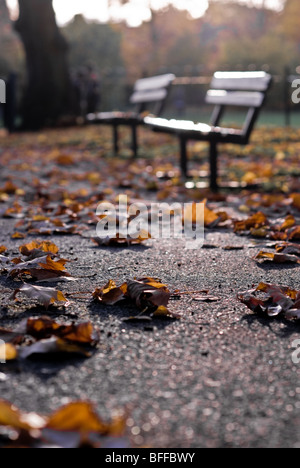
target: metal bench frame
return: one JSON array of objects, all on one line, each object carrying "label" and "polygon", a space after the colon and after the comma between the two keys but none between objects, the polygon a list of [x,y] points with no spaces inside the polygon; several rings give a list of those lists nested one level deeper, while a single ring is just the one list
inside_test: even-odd
[{"label": "metal bench frame", "polygon": [[[185,120],[182,121],[173,119],[169,120],[149,116],[144,119],[145,123],[157,132],[173,134],[179,137],[180,145],[180,163],[183,176],[187,178],[188,172],[187,144],[189,140],[207,141],[210,145],[210,187],[212,191],[218,191],[218,144],[230,143],[235,144],[244,145],[248,144],[253,129],[265,100],[267,91],[269,90],[272,80],[271,75],[264,72],[216,72],[212,80],[209,91],[207,92],[205,101],[209,104],[214,105],[214,107],[211,117],[210,125],[200,124]],[[222,127],[220,123],[227,107],[249,108],[242,128],[238,129]]]},{"label": "metal bench frame", "polygon": [[132,150],[135,157],[138,153],[138,147],[137,128],[145,124],[144,120],[145,112],[151,109],[152,113],[156,116],[161,115],[165,105],[169,92],[170,87],[176,76],[172,74],[166,74],[162,75],[140,79],[135,83],[133,92],[130,98],[130,104],[134,106],[133,112],[104,112],[87,115],[86,122],[92,124],[107,125],[112,126],[113,132],[113,136],[114,152],[116,156],[119,152],[119,126],[126,126],[131,128],[132,138]]}]

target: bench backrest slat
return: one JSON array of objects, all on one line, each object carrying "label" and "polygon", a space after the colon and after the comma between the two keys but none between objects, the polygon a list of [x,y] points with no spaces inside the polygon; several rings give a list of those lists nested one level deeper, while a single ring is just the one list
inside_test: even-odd
[{"label": "bench backrest slat", "polygon": [[261,108],[265,100],[266,93],[270,86],[272,81],[271,75],[264,72],[216,72],[211,82],[210,89],[207,93],[206,98],[206,103],[215,105],[211,120],[211,126],[219,126],[222,117],[227,106],[240,107],[249,108],[244,122],[241,135],[246,143],[249,139],[251,133],[259,114]]},{"label": "bench backrest slat", "polygon": [[210,104],[221,105],[233,106],[254,107],[259,107],[263,104],[264,98],[264,93],[259,92],[237,91],[213,90],[209,90],[206,97],[206,102]]},{"label": "bench backrest slat", "polygon": [[151,102],[155,102],[166,99],[168,93],[166,89],[162,88],[162,89],[147,90],[143,91],[134,92],[129,101],[133,104],[147,103]]},{"label": "bench backrest slat", "polygon": [[265,72],[216,72],[214,76],[210,85],[211,89],[236,90],[253,91],[261,91],[263,92],[268,90],[270,84],[271,76]]},{"label": "bench backrest slat", "polygon": [[137,106],[137,112],[142,112],[147,109],[147,105],[151,104],[155,105],[154,106],[153,114],[160,115],[168,95],[169,88],[176,76],[172,74],[166,74],[164,75],[156,76],[148,78],[141,79],[136,82],[134,88],[133,93],[130,98],[130,103]]}]

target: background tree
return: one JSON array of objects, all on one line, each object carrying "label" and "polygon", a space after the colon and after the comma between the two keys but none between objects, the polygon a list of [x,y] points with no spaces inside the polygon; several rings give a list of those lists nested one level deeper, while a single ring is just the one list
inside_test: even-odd
[{"label": "background tree", "polygon": [[56,124],[60,118],[69,112],[72,98],[71,94],[72,90],[67,61],[68,45],[57,26],[55,15],[52,4],[52,0],[19,0],[19,18],[15,26],[22,40],[26,54],[27,76],[27,82],[22,107],[22,112],[23,127],[27,129],[37,129],[43,126]]},{"label": "background tree", "polygon": [[282,14],[282,23],[281,21],[282,28],[288,38],[296,42],[300,49],[300,29],[299,25],[300,9],[300,4],[299,0],[286,0]]},{"label": "background tree", "polygon": [[5,0],[0,0],[0,42],[1,46],[0,57],[0,76],[3,78],[8,76],[12,72],[16,72],[20,73],[22,69],[24,56],[21,44],[19,40],[17,35],[13,29],[8,10]]}]

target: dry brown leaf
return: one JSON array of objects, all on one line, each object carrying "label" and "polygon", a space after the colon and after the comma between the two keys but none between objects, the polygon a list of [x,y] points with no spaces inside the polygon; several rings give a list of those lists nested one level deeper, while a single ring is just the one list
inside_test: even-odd
[{"label": "dry brown leaf", "polygon": [[31,345],[24,347],[19,348],[19,357],[22,359],[26,359],[32,356],[36,355],[67,354],[73,354],[82,355],[86,357],[90,357],[92,355],[84,348],[74,343],[69,342],[53,335],[51,338],[41,340]]},{"label": "dry brown leaf", "polygon": [[128,246],[137,244],[141,244],[146,241],[150,239],[151,239],[151,234],[147,231],[142,230],[141,232],[138,232],[134,234],[130,237],[124,237],[121,233],[116,235],[116,237],[111,237],[107,236],[106,238],[99,238],[99,237],[90,239],[99,246],[122,246],[126,245]]},{"label": "dry brown leaf", "polygon": [[180,319],[180,316],[177,314],[175,314],[168,309],[167,307],[163,306],[159,306],[153,313],[153,317],[155,318]]},{"label": "dry brown leaf", "polygon": [[300,256],[300,245],[298,244],[284,242],[280,244],[277,244],[275,247],[277,252],[287,254],[295,255]]},{"label": "dry brown leaf", "polygon": [[69,261],[67,260],[63,259],[55,260],[57,261],[53,260],[49,254],[46,259],[46,263],[41,263],[39,264],[41,268],[48,270],[52,270],[61,272],[65,272],[66,271],[65,264]]},{"label": "dry brown leaf", "polygon": [[[167,286],[156,279],[147,277],[136,280],[128,280],[118,288],[113,280],[109,281],[106,286],[100,289],[96,289],[93,294],[93,299],[104,304],[113,305],[124,299],[130,299],[139,309],[144,310],[150,309],[148,311],[153,312],[160,307],[167,309],[167,307],[171,294]],[[168,315],[172,315],[170,311]]]},{"label": "dry brown leaf", "polygon": [[26,238],[26,234],[18,232],[16,232],[10,237],[13,239],[24,239]]},{"label": "dry brown leaf", "polygon": [[10,343],[5,343],[0,345],[0,364],[2,360],[3,361],[6,362],[16,360],[18,356],[18,352],[17,349],[14,344]]},{"label": "dry brown leaf", "polygon": [[[297,318],[297,310],[300,309],[300,291],[297,291],[285,286],[279,286],[272,284],[264,283],[260,283],[257,288],[238,295],[238,299],[254,312],[266,314],[271,317],[275,317],[283,314],[287,318]],[[267,296],[263,299],[257,297],[256,294],[263,292]]]},{"label": "dry brown leaf", "polygon": [[58,431],[66,431],[71,432],[73,431],[87,433],[91,432],[105,434],[109,432],[109,426],[101,421],[95,411],[91,404],[83,402],[75,402],[63,407],[56,412],[49,418],[46,428]]},{"label": "dry brown leaf", "polygon": [[59,252],[59,248],[53,243],[48,241],[39,242],[41,241],[33,241],[29,243],[21,246],[20,246],[19,250],[21,254],[32,259],[39,257],[47,253],[55,255]]},{"label": "dry brown leaf", "polygon": [[97,331],[93,326],[91,322],[84,322],[77,324],[66,324],[57,322],[47,317],[41,317],[37,318],[29,318],[26,322],[26,334],[29,334],[37,339],[47,338],[51,336],[56,336],[68,341],[75,343],[93,345],[99,341],[99,335]]},{"label": "dry brown leaf", "polygon": [[193,224],[193,225],[203,223],[205,227],[215,227],[218,223],[222,221],[222,216],[209,209],[207,206],[207,200],[204,200],[204,220],[203,215],[201,209],[197,214],[197,205],[196,203],[185,205],[183,221],[187,221]]},{"label": "dry brown leaf", "polygon": [[9,268],[9,273],[13,278],[20,277],[25,274],[31,275],[33,279],[41,281],[43,280],[56,279],[63,277],[70,277],[70,274],[66,270],[65,265],[68,261],[64,259],[60,259],[56,261],[52,260],[51,256],[47,254],[47,256],[35,258],[35,259],[24,262],[19,259],[14,260],[15,265]]},{"label": "dry brown leaf", "polygon": [[23,293],[29,298],[37,301],[41,304],[47,308],[52,304],[56,302],[61,302],[66,303],[67,301],[62,292],[52,288],[43,287],[39,286],[35,286],[27,284],[23,284],[20,288],[16,289],[10,299],[16,299],[17,293]]},{"label": "dry brown leaf", "polygon": [[284,222],[279,228],[280,231],[284,231],[296,225],[296,220],[294,216],[292,215],[288,215],[285,220]]},{"label": "dry brown leaf", "polygon": [[113,305],[125,299],[125,293],[127,289],[127,287],[125,284],[120,287],[117,287],[115,282],[113,280],[109,280],[109,282],[102,288],[98,288],[94,291],[93,296],[94,300],[95,300],[104,304],[109,305]]},{"label": "dry brown leaf", "polygon": [[249,219],[238,221],[234,221],[234,232],[239,232],[248,231],[252,228],[256,229],[260,228],[269,224],[267,218],[265,214],[261,212],[257,212],[257,213],[248,218]]},{"label": "dry brown leaf", "polygon": [[290,230],[288,234],[288,240],[300,240],[300,226],[296,226]]},{"label": "dry brown leaf", "polygon": [[8,402],[4,400],[0,400],[0,426],[7,426],[17,430],[31,431],[33,430],[42,429],[46,424],[47,420],[40,416],[35,413],[24,413],[18,410],[15,406]]},{"label": "dry brown leaf", "polygon": [[158,307],[163,306],[167,307],[170,297],[170,292],[167,287],[167,286],[156,280],[152,278],[144,278],[137,280],[127,280],[127,294],[130,299],[134,301],[139,308],[144,309],[148,307]]},{"label": "dry brown leaf", "polygon": [[300,260],[297,256],[289,254],[281,253],[276,253],[261,251],[256,255],[255,260],[265,260],[280,264],[285,263],[299,263],[300,265]]},{"label": "dry brown leaf", "polygon": [[109,442],[114,437],[114,446],[128,447],[128,442],[122,438],[126,427],[126,419],[123,415],[118,415],[113,418],[111,422],[104,422],[98,415],[93,405],[87,401],[80,401],[72,402],[60,408],[48,417],[42,416],[36,413],[26,413],[21,411],[6,400],[0,400],[0,426],[8,427],[14,429],[18,434],[17,439],[11,442],[11,448],[20,446],[31,448],[53,446],[64,448],[77,448],[89,446],[93,448],[105,447],[107,437]]}]

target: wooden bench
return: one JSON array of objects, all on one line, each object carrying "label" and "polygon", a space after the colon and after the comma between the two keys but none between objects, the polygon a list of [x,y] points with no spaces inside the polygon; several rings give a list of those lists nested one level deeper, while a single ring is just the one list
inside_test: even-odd
[{"label": "wooden bench", "polygon": [[144,120],[145,112],[150,112],[157,116],[161,115],[168,96],[170,87],[175,77],[172,73],[163,75],[140,79],[135,83],[133,92],[130,98],[130,102],[135,108],[133,112],[104,112],[87,115],[87,123],[105,125],[110,125],[113,129],[114,152],[118,155],[119,149],[119,135],[118,130],[119,126],[127,126],[131,128],[132,136],[132,148],[134,156],[137,156],[138,150],[137,131],[137,127],[144,124]]},{"label": "wooden bench", "polygon": [[[210,145],[210,188],[214,191],[218,191],[218,144],[229,143],[233,144],[246,145],[249,141],[252,131],[265,100],[266,93],[271,85],[272,76],[264,72],[219,72],[215,73],[205,99],[208,104],[215,105],[211,117],[210,125],[184,120],[170,120],[149,116],[144,119],[146,124],[152,127],[154,131],[159,132],[173,134],[178,136],[180,143],[181,167],[183,176],[187,177],[188,168],[187,165],[187,141],[192,140],[207,141]],[[242,108],[248,108],[242,129],[229,128],[220,126],[221,120],[227,107]]]}]

